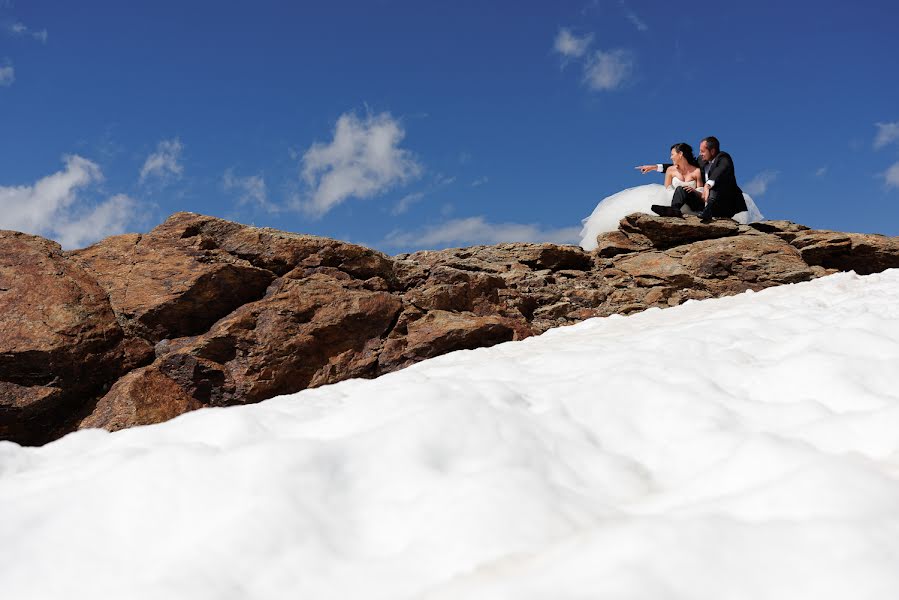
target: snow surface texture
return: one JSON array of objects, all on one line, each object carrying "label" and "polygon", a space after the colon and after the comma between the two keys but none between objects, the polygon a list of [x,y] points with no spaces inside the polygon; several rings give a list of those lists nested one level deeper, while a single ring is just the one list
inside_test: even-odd
[{"label": "snow surface texture", "polygon": [[594,319],[520,342],[446,355],[372,381],[348,381],[251,406],[197,411],[161,425],[108,433],[95,430],[75,433],[39,449],[0,442],[0,591],[3,598],[128,599],[360,598],[658,599],[890,599],[899,598],[899,270],[865,277],[845,273],[810,282],[623,317]]}]

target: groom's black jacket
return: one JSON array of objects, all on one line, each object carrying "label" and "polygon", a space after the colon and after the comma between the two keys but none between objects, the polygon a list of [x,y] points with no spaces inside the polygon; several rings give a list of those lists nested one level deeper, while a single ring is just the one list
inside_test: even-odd
[{"label": "groom's black jacket", "polygon": [[[706,181],[714,181],[714,185],[710,191],[707,206],[713,216],[730,217],[747,209],[741,190],[737,184],[733,161],[730,155],[725,152],[719,152],[711,162],[707,163],[699,157],[699,163],[701,170],[705,175],[707,164],[709,165]],[[663,172],[670,165],[663,163]]]}]

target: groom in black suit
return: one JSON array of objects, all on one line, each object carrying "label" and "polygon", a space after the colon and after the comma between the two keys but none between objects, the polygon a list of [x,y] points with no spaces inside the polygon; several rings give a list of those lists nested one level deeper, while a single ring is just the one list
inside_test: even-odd
[{"label": "groom in black suit", "polygon": [[[701,140],[699,165],[705,176],[705,186],[695,190],[684,187],[676,188],[670,207],[657,205],[651,207],[653,211],[662,216],[681,216],[681,207],[685,204],[695,211],[700,212],[700,216],[704,221],[716,217],[724,217],[729,218],[740,212],[746,211],[747,207],[741,190],[737,184],[733,161],[728,153],[720,151],[720,144],[717,138],[711,136]],[[671,164],[647,165],[638,168],[644,173],[654,170],[665,171]]]}]

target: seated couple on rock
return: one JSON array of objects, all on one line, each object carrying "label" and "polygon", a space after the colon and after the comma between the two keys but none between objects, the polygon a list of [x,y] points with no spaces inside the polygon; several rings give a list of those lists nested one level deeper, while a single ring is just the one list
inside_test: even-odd
[{"label": "seated couple on rock", "polygon": [[750,196],[742,192],[737,184],[733,160],[729,154],[721,151],[718,139],[714,137],[707,137],[700,142],[700,159],[694,157],[692,147],[685,143],[674,144],[671,148],[671,163],[635,167],[643,173],[658,171],[665,173],[665,185],[652,184],[626,189],[602,200],[589,217],[583,220],[581,246],[589,251],[597,246],[596,236],[602,233],[617,230],[618,222],[626,215],[637,212],[654,213],[661,216],[680,217],[686,214],[697,214],[705,221],[715,218],[731,218],[743,224],[760,221],[763,217]]}]

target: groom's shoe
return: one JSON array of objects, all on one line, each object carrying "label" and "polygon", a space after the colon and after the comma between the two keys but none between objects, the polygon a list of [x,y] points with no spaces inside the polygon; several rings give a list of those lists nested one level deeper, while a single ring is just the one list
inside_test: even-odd
[{"label": "groom's shoe", "polygon": [[680,208],[670,207],[672,206],[656,205],[652,205],[651,210],[655,213],[660,216],[671,217],[681,217],[683,216]]}]

